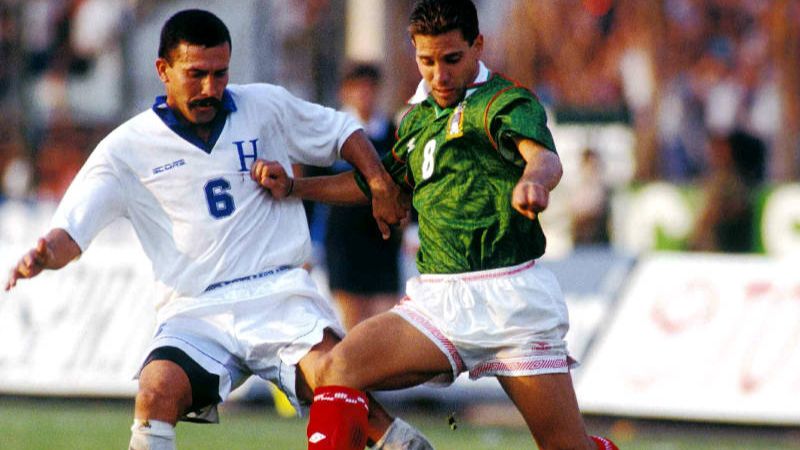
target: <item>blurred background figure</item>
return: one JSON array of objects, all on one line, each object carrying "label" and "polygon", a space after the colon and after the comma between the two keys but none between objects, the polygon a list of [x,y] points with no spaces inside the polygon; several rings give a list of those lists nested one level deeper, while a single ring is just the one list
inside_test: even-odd
[{"label": "blurred background figure", "polygon": [[610,197],[610,190],[603,173],[603,166],[599,153],[593,149],[587,147],[581,154],[578,179],[570,199],[571,225],[571,232],[574,246],[602,244],[609,245]]},{"label": "blurred background figure", "polygon": [[19,125],[16,121],[7,119],[0,126],[0,204],[4,199],[17,200],[24,200],[28,199],[33,181],[33,172],[22,135],[19,129]]},{"label": "blurred background figure", "polygon": [[[373,218],[371,207],[366,205],[354,207],[331,207],[328,213],[324,243],[330,287],[334,299],[339,307],[344,325],[348,329],[366,318],[389,309],[396,303],[399,286],[399,251],[402,233],[396,229],[388,240],[383,240]],[[382,74],[377,66],[365,63],[352,63],[345,73],[339,89],[341,108],[354,116],[363,126],[381,156],[390,151],[395,138],[395,127],[388,115],[378,108]],[[351,170],[349,164],[340,160],[332,169],[337,172]]]},{"label": "blurred background figure", "polygon": [[688,250],[731,253],[753,252],[755,239],[754,232],[754,191],[762,183],[764,166],[764,145],[760,140],[742,131],[737,131],[732,134],[713,138],[710,144],[710,169],[702,185],[702,205],[692,234],[689,239]]},{"label": "blurred background figure", "polygon": [[92,130],[78,127],[69,122],[53,123],[46,131],[36,153],[35,175],[38,182],[36,192],[37,201],[56,203],[61,199],[67,188],[80,169],[88,155],[90,144],[95,143],[91,138]]}]

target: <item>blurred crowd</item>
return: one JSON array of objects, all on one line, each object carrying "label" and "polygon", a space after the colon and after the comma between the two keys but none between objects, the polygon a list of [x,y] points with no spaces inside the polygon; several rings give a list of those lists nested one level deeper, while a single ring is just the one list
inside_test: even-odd
[{"label": "blurred crowd", "polygon": [[769,153],[762,177],[774,181],[797,179],[798,122],[797,99],[800,91],[797,60],[800,42],[800,1],[722,0],[562,0],[550,2],[516,1],[506,12],[511,25],[502,35],[505,39],[496,56],[498,64],[524,84],[533,88],[541,99],[567,120],[626,118],[637,131],[637,176],[638,180],[699,181],[711,170],[711,142],[717,137],[742,131],[762,141]]},{"label": "blurred crowd", "polygon": [[[636,134],[635,181],[661,180],[694,184],[706,190],[710,210],[702,213],[697,225],[712,229],[725,212],[745,210],[749,205],[731,205],[729,192],[747,193],[764,183],[797,181],[800,163],[800,0],[476,0],[487,39],[486,63],[533,89],[552,114],[555,122],[627,122]],[[0,197],[57,200],[99,138],[130,114],[131,94],[126,77],[126,43],[137,24],[163,3],[152,0],[0,0],[0,141]],[[314,101],[336,102],[337,77],[324,72],[334,65],[343,70],[347,63],[333,44],[314,32],[333,20],[343,29],[346,0],[259,0],[273,5],[271,13],[280,13],[273,32],[280,43],[275,71],[267,81],[286,85],[296,94]],[[581,200],[574,205],[576,242],[608,242],[609,190],[602,176],[602,154],[587,148],[581,158]],[[388,77],[382,89],[412,93],[417,73],[404,41],[403,56],[379,61]],[[690,244],[697,249],[723,248],[698,232]],[[387,29],[404,30],[406,13],[388,14]],[[400,0],[387,9],[410,7],[412,0]],[[385,110],[399,110],[401,102],[392,100]],[[384,94],[385,100],[408,96]]]},{"label": "blurred crowd", "polygon": [[126,0],[3,0],[0,5],[0,111],[4,119],[0,125],[0,169],[3,173],[2,194],[9,197],[57,201],[98,140],[120,120],[125,101],[122,51],[125,32],[133,23],[134,2]]}]

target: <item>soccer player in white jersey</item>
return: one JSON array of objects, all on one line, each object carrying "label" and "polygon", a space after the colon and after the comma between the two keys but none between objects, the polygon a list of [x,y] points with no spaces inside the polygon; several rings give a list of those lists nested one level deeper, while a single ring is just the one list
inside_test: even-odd
[{"label": "soccer player in white jersey", "polygon": [[[82,254],[100,230],[121,216],[131,222],[149,259],[162,294],[155,302],[158,327],[140,371],[130,449],[175,449],[175,424],[180,420],[217,422],[216,406],[251,374],[277,383],[297,408],[312,402],[317,361],[339,341],[344,332],[334,313],[301,265],[310,255],[309,233],[301,201],[276,201],[253,178],[269,186],[270,173],[249,173],[257,157],[279,161],[289,172],[293,163],[329,165],[341,157],[354,165],[370,182],[374,215],[383,234],[406,214],[398,204],[400,193],[384,169],[364,132],[346,114],[295,98],[280,87],[265,84],[227,85],[231,45],[230,34],[224,23],[208,11],[186,10],[173,15],[163,26],[156,68],[167,92],[150,108],[121,125],[100,142],[65,194],[52,220],[52,228],[11,270],[6,290],[46,269],[59,269]],[[432,448],[418,431],[400,419],[393,420],[377,403],[355,391],[352,396],[317,396],[323,407],[371,411],[366,436],[352,436],[350,449],[363,449],[367,441],[385,449]],[[332,438],[319,431],[309,437],[309,448],[328,449]],[[280,197],[292,192],[292,184],[272,183]],[[363,427],[330,432],[350,433]]]}]

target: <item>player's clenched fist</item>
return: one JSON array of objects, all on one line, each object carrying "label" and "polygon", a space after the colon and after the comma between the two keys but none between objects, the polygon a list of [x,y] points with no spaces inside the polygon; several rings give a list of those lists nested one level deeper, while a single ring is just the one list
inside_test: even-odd
[{"label": "player's clenched fist", "polygon": [[275,161],[269,161],[261,159],[257,159],[252,166],[250,173],[252,179],[261,186],[268,190],[274,198],[279,199],[287,197],[291,194],[293,189],[294,179],[289,177],[282,165]]},{"label": "player's clenched fist", "polygon": [[549,190],[541,184],[523,179],[515,187],[512,194],[512,206],[524,216],[532,220],[536,219],[537,214],[547,208],[549,201]]},{"label": "player's clenched fist", "polygon": [[27,252],[18,262],[12,270],[4,290],[8,291],[15,286],[18,279],[31,278],[36,276],[44,269],[48,267],[49,262],[53,260],[53,252],[48,248],[45,238],[40,238],[37,243],[36,247]]}]

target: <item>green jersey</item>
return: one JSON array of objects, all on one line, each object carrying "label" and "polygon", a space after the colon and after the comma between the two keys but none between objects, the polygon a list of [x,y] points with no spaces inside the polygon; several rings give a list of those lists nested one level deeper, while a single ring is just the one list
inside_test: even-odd
[{"label": "green jersey", "polygon": [[419,273],[459,273],[511,266],[540,257],[545,251],[545,237],[538,220],[531,221],[513,209],[511,202],[512,191],[522,174],[525,163],[514,142],[515,137],[530,138],[551,151],[556,151],[552,136],[546,124],[546,113],[532,92],[494,73],[484,82],[470,86],[465,99],[453,107],[442,109],[431,97],[413,106],[406,114],[399,125],[398,138],[392,152],[384,158],[383,163],[396,182],[412,192],[414,206],[418,213],[420,246],[417,258]]}]

